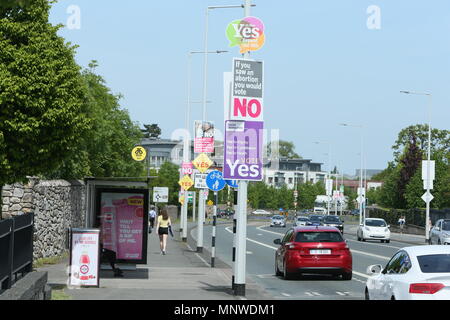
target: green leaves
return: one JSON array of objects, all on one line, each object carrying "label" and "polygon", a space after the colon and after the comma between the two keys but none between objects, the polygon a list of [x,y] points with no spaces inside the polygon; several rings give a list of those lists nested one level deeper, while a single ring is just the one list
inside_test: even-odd
[{"label": "green leaves", "polygon": [[79,69],[73,58],[74,52],[56,33],[58,29],[48,23],[49,3],[45,0],[36,0],[27,5],[0,10],[0,132],[2,136],[0,162],[0,184],[22,181],[29,175],[42,175],[54,170],[70,156],[70,152],[87,128],[88,120],[83,116],[82,109],[85,93]]}]

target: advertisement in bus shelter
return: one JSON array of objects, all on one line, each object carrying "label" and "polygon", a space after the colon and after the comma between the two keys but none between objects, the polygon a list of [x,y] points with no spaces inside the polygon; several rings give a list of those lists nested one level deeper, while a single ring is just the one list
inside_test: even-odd
[{"label": "advertisement in bus shelter", "polygon": [[128,262],[136,262],[146,260],[146,252],[147,234],[145,230],[147,227],[148,214],[144,204],[145,200],[145,194],[133,193],[101,192],[101,213],[100,218],[101,238],[104,248],[115,252],[117,260],[124,260]]}]

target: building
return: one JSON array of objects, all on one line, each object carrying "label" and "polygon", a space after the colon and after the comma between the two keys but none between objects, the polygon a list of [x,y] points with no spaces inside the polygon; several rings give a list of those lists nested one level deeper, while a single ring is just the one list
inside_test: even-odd
[{"label": "building", "polygon": [[308,159],[293,159],[281,158],[278,162],[278,164],[271,161],[265,164],[264,173],[264,180],[266,184],[278,188],[285,186],[289,189],[295,189],[297,185],[307,182],[316,183],[320,181],[324,183],[327,173],[322,171],[321,167],[322,163],[316,163]]}]

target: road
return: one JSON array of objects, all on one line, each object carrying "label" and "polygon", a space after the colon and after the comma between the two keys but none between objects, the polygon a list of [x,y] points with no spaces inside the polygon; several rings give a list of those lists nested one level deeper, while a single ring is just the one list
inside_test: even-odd
[{"label": "road", "polygon": [[[364,299],[364,290],[367,277],[366,272],[367,265],[380,264],[385,265],[395,252],[400,248],[411,245],[391,240],[391,243],[370,242],[358,242],[355,235],[355,227],[346,225],[344,229],[344,237],[347,241],[353,255],[353,280],[345,281],[338,278],[325,275],[309,275],[293,280],[285,280],[274,275],[274,264],[275,252],[278,246],[273,243],[274,239],[281,238],[292,225],[288,223],[287,228],[270,228],[267,222],[253,222],[249,221],[247,231],[247,254],[246,269],[247,275],[264,288],[276,299],[298,299],[305,300],[310,299],[357,300]],[[233,241],[232,240],[232,225],[217,225],[216,256],[231,266]],[[204,232],[205,249],[209,248],[211,242],[209,237],[212,228],[206,224]],[[194,239],[196,234],[192,232]]]}]

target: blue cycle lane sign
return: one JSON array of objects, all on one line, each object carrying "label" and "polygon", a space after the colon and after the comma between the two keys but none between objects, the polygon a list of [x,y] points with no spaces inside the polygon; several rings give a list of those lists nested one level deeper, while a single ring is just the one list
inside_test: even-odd
[{"label": "blue cycle lane sign", "polygon": [[214,170],[207,175],[206,179],[206,183],[209,189],[215,192],[222,190],[225,187],[226,183],[223,177],[223,173],[217,170]]},{"label": "blue cycle lane sign", "polygon": [[238,189],[238,180],[232,179],[234,180],[228,179],[225,180],[226,184],[227,184],[231,187],[236,189],[237,187]]}]

